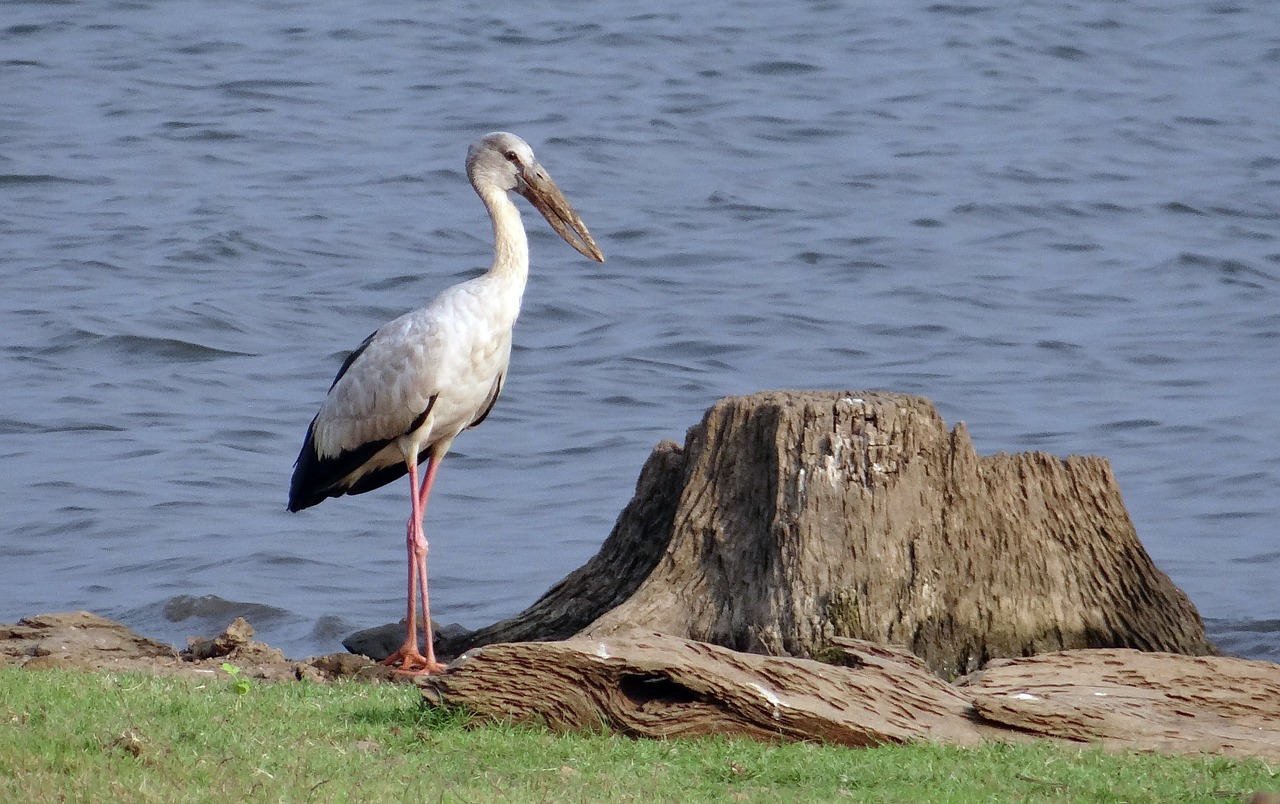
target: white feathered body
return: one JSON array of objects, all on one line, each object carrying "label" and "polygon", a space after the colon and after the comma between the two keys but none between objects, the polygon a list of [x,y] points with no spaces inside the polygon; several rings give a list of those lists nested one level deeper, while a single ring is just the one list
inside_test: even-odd
[{"label": "white feathered body", "polygon": [[[496,400],[509,364],[513,329],[519,310],[528,271],[494,270],[445,290],[426,307],[410,312],[382,326],[348,359],[313,421],[299,462],[291,508],[309,507],[329,496],[369,491],[406,474],[406,461],[433,448],[441,458],[459,432],[483,419]],[[315,465],[304,466],[309,457]]]},{"label": "white feathered body", "polygon": [[[513,326],[519,311],[521,287],[498,287],[488,275],[448,288],[428,306],[401,316],[382,327],[333,387],[318,413],[314,438],[319,458],[329,458],[364,444],[394,438],[400,443],[418,442],[419,447],[444,438],[451,439],[482,415],[492,402],[494,387],[509,365]],[[417,430],[409,433],[409,427],[435,397],[430,413]],[[388,455],[385,464],[404,462],[405,454]],[[496,290],[504,293],[508,303],[497,304]]]}]

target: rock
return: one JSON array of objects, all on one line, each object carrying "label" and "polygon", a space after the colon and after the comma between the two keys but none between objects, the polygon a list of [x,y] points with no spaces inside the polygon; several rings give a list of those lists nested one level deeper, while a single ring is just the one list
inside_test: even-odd
[{"label": "rock", "polygon": [[221,623],[237,617],[261,620],[281,617],[287,613],[282,609],[258,603],[228,600],[217,595],[209,594],[197,597],[181,594],[171,598],[164,603],[162,611],[166,619],[172,622],[181,622],[192,619],[206,622]]},{"label": "rock", "polygon": [[311,658],[306,664],[318,672],[324,679],[348,679],[371,680],[378,679],[390,681],[398,679],[392,668],[377,663],[364,656],[351,653],[337,653],[329,655]]},{"label": "rock", "polygon": [[287,659],[281,651],[251,639],[255,632],[251,625],[242,618],[238,617],[219,635],[211,639],[193,638],[188,648],[179,653],[181,657],[190,663],[205,660],[224,659],[245,671],[247,676],[264,680],[292,680],[299,677],[300,670],[298,664]]},{"label": "rock", "polygon": [[181,652],[182,657],[189,660],[194,660],[228,656],[240,648],[249,644],[255,632],[251,625],[243,618],[237,617],[220,635],[212,639],[202,638],[192,638],[188,647]]},{"label": "rock", "polygon": [[99,667],[115,667],[126,670],[133,663],[148,663],[154,660],[176,660],[176,654],[171,646],[139,636],[123,625],[85,611],[37,615],[20,620],[19,624],[0,626],[0,664],[17,664],[30,669],[52,668],[95,669]]},{"label": "rock", "polygon": [[341,677],[357,677],[368,680],[393,680],[388,668],[381,668],[360,657],[342,653],[341,658],[323,657],[305,662],[289,661],[280,650],[252,640],[253,627],[238,617],[217,638],[192,640],[192,645],[180,655],[170,646],[139,636],[124,625],[87,612],[31,616],[14,625],[0,625],[0,665],[15,665],[30,669],[65,669],[131,671],[186,675],[206,678],[223,673],[223,663],[233,664],[248,678],[266,681],[289,681],[304,679],[320,682]]},{"label": "rock", "polygon": [[[361,655],[380,662],[395,653],[404,642],[406,631],[405,620],[395,623],[390,623],[365,629],[352,633],[341,642],[350,653]],[[444,626],[432,621],[433,636],[437,655],[445,658],[456,654],[444,650],[447,644],[467,640],[472,631],[456,623]],[[425,638],[419,634],[419,649],[425,649]]]},{"label": "rock", "polygon": [[343,646],[351,653],[367,657],[376,661],[382,661],[396,652],[405,639],[406,625],[402,623],[390,623],[354,632],[342,641]]},{"label": "rock", "polygon": [[688,434],[683,448],[664,441],[649,458],[631,500],[598,554],[517,616],[444,645],[448,654],[497,641],[562,639],[575,634],[599,638],[653,630],[744,651],[802,657],[827,657],[839,636],[905,645],[944,679],[971,672],[991,659],[1073,648],[1126,647],[1197,655],[1215,653],[1192,602],[1153,563],[1138,540],[1107,460],[1093,456],[1062,459],[1041,453],[979,457],[962,424],[949,431],[927,399],[899,394],[851,392],[773,392],[720,400]]}]

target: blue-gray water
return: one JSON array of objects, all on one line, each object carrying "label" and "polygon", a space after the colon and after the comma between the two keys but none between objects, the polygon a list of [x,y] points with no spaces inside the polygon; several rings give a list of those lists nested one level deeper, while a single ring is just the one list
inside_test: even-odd
[{"label": "blue-gray water", "polygon": [[[344,354],[377,326],[488,264],[490,227],[461,170],[467,143],[494,128],[524,135],[580,211],[609,259],[600,267],[574,253],[526,206],[534,262],[505,396],[485,425],[463,436],[445,463],[428,513],[434,614],[473,627],[516,612],[597,550],[658,439],[678,439],[719,396],[785,387],[895,390],[929,396],[950,423],[965,420],[981,452],[1039,450],[1108,456],[1145,547],[1197,605],[1226,649],[1280,659],[1280,102],[1280,6],[1270,0],[1208,3],[1044,2],[1010,6],[811,3],[473,4],[137,0],[130,2],[5,2],[0,21],[0,622],[43,611],[89,608],[171,641],[214,629],[245,610],[264,638],[295,656],[337,650],[341,635],[403,615],[405,485],[291,514],[283,511],[289,474],[303,434]],[[188,600],[208,594],[245,605],[203,607]]]}]

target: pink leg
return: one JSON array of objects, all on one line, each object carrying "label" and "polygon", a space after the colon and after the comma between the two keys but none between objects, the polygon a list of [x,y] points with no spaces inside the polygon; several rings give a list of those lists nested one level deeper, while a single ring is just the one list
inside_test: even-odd
[{"label": "pink leg", "polygon": [[439,464],[439,459],[432,455],[428,460],[425,476],[422,481],[418,498],[418,514],[415,546],[420,548],[417,554],[425,636],[426,658],[427,672],[442,672],[446,667],[435,660],[432,627],[429,603],[426,560],[428,551],[428,543],[424,532],[422,523],[427,503]]},{"label": "pink leg", "polygon": [[[419,488],[416,464],[411,462],[408,467],[411,490],[412,513],[406,527],[406,538],[408,554],[407,634],[406,641],[397,652],[382,663],[387,664],[399,663],[398,672],[418,675],[445,671],[445,666],[435,660],[428,596],[426,560],[428,546],[422,523],[426,505],[439,463],[435,457],[429,457],[425,475]],[[422,655],[417,646],[417,599],[420,591],[425,634],[426,656]]]}]

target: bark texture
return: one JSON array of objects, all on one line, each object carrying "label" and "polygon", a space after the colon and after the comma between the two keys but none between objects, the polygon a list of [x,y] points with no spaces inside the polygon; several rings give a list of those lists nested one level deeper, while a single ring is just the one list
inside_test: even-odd
[{"label": "bark texture", "polygon": [[447,655],[458,655],[470,647],[499,642],[563,639],[572,636],[593,622],[596,618],[627,600],[653,571],[669,542],[677,500],[672,491],[679,487],[684,466],[682,450],[674,442],[665,441],[656,446],[641,471],[633,498],[623,510],[610,534],[592,559],[557,583],[525,611],[515,617],[478,630],[438,640],[437,652]]},{"label": "bark texture", "polygon": [[620,639],[573,639],[556,642],[504,643],[484,647],[460,657],[445,675],[423,678],[424,696],[433,704],[457,704],[496,720],[538,721],[563,732],[608,728],[633,736],[650,738],[734,734],[760,739],[813,739],[856,747],[934,738],[963,746],[979,743],[983,736],[966,715],[966,698],[927,671],[914,657],[882,649],[854,670],[819,662],[744,653],[655,633]]},{"label": "bark texture", "polygon": [[1172,754],[1212,752],[1248,756],[1280,757],[1280,665],[1225,657],[1197,657],[1123,650],[1051,653],[1019,660],[1000,660],[967,680],[961,691],[971,697],[977,714],[987,721],[1037,734],[1080,741],[1097,741],[1109,748],[1126,749],[1136,747]]},{"label": "bark texture", "polygon": [[962,423],[949,432],[930,402],[920,397],[876,392],[771,392],[720,400],[688,434],[683,448],[666,441],[657,447],[641,474],[635,494],[598,554],[518,616],[442,646],[447,653],[494,642],[656,631],[739,650],[781,656],[829,658],[838,636],[905,645],[946,679],[971,672],[990,660],[1072,648],[1123,647],[1197,655],[1214,652],[1195,607],[1153,562],[1140,544],[1107,461],[1098,457],[1059,458],[1041,453],[978,457]]},{"label": "bark texture", "polygon": [[591,731],[606,728],[641,738],[732,734],[763,740],[798,739],[857,746],[923,741],[954,745],[1039,739],[1096,744],[1112,750],[1141,750],[1172,754],[1218,754],[1280,762],[1280,665],[1218,657],[1195,658],[1130,650],[1080,650],[1001,662],[981,673],[948,686],[911,654],[860,640],[837,639],[845,665],[744,653],[664,635],[632,633],[629,637],[499,644],[477,649],[457,659],[446,674],[419,680],[428,704],[461,706],[489,720],[541,723],[559,731]]}]

